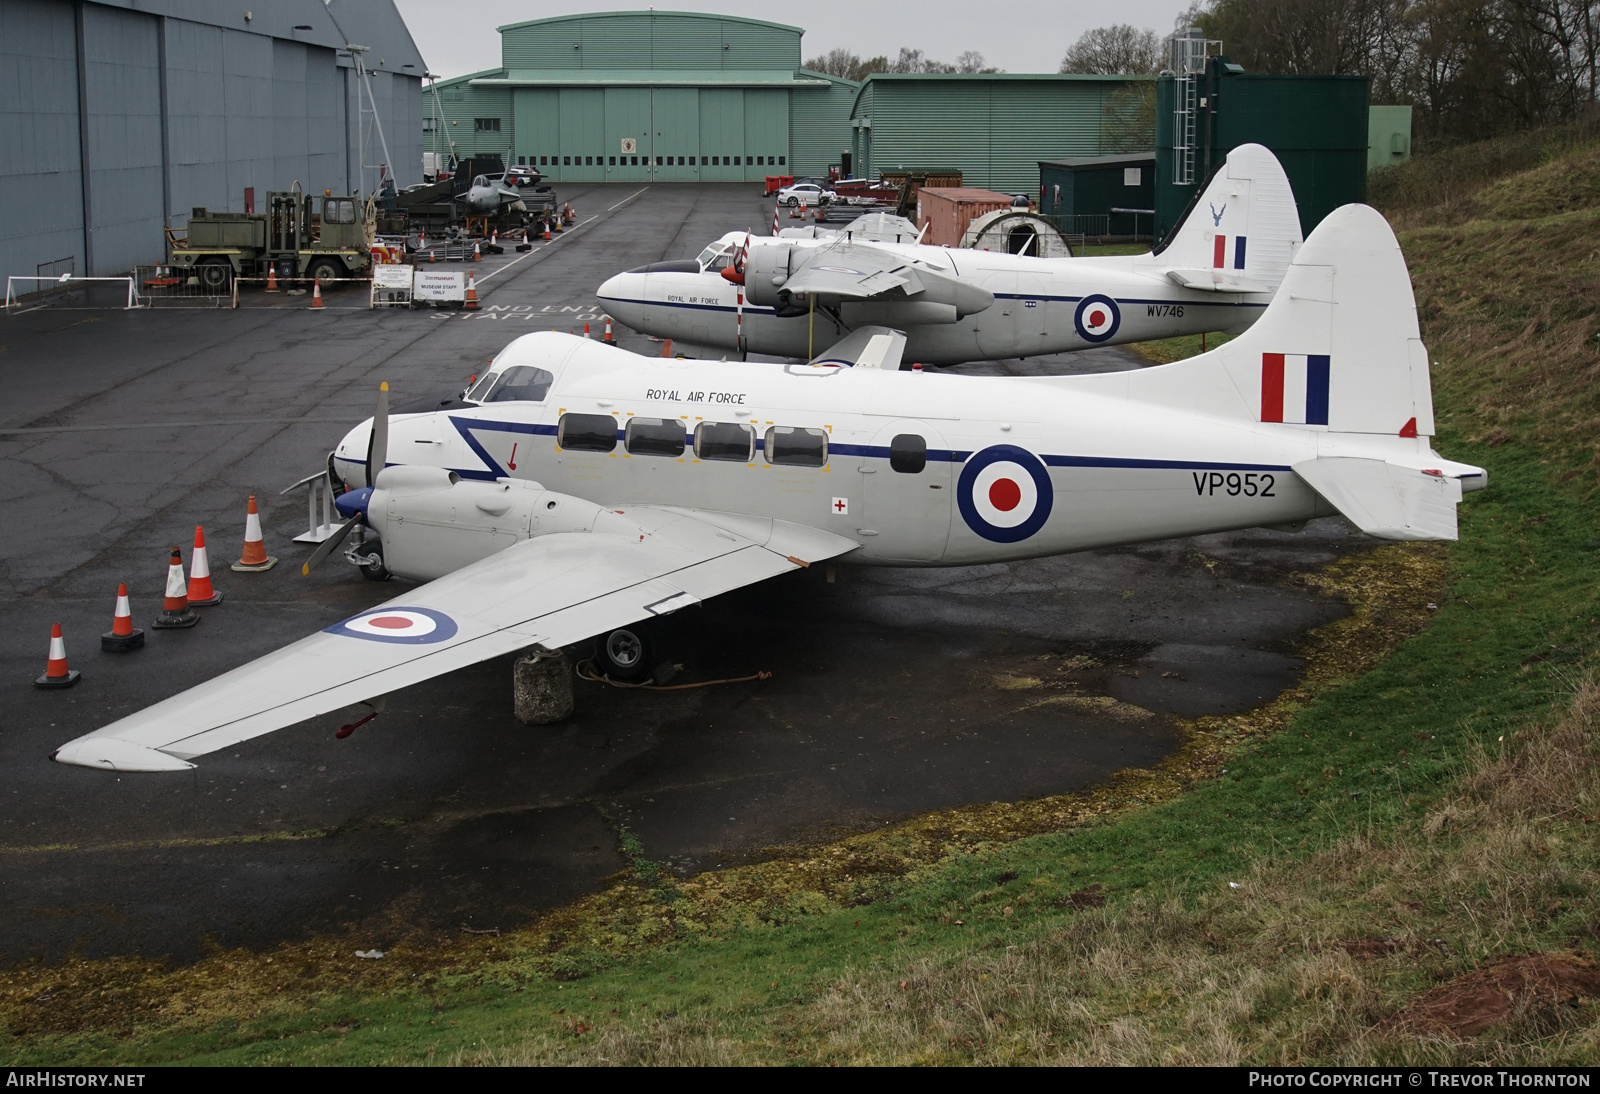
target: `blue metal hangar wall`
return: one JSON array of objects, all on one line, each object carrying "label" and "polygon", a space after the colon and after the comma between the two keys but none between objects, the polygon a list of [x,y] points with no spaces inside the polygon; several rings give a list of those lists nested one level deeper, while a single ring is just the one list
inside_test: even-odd
[{"label": "blue metal hangar wall", "polygon": [[[361,113],[349,44],[364,45],[374,97],[400,185],[421,180],[422,59],[391,0],[0,0],[0,254],[0,274],[33,275],[41,265],[71,258],[77,275],[126,275],[135,265],[165,260],[164,226],[183,227],[193,207],[243,212],[245,188],[254,188],[259,208],[268,190],[287,189],[297,179],[307,191],[353,192],[360,184]],[[366,189],[375,188],[380,153],[370,113],[366,114]]]},{"label": "blue metal hangar wall", "polygon": [[757,181],[768,175],[820,175],[850,147],[849,113],[858,84],[801,68],[801,28],[733,16],[646,11],[600,13],[543,19],[500,27],[503,67],[439,82],[437,104],[430,98],[425,109],[423,150],[458,156],[495,153],[537,168],[554,181]]}]

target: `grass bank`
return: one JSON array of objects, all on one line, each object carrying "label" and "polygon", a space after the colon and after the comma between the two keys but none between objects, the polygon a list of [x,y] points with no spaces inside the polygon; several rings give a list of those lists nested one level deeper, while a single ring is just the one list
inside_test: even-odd
[{"label": "grass bank", "polygon": [[[382,962],[357,962],[341,942],[317,942],[267,955],[225,953],[184,970],[127,962],[12,970],[0,978],[0,1013],[8,1062],[530,1062],[1597,1063],[1600,1009],[1588,1001],[1600,880],[1600,694],[1592,671],[1600,608],[1594,575],[1600,540],[1595,518],[1595,208],[1518,204],[1516,179],[1486,178],[1466,195],[1484,215],[1442,217],[1402,233],[1433,358],[1441,452],[1489,467],[1491,488],[1461,506],[1461,542],[1445,548],[1388,547],[1317,576],[1352,602],[1353,614],[1308,639],[1311,672],[1300,687],[1255,713],[1194,723],[1181,756],[1155,772],[1128,772],[1094,794],[956,811],[770,863],[678,881],[641,856],[611,890],[515,935],[400,945]],[[1510,986],[1504,1010],[1456,1021],[1463,993],[1487,981]],[[1526,170],[1555,181],[1590,153],[1580,142]]]}]

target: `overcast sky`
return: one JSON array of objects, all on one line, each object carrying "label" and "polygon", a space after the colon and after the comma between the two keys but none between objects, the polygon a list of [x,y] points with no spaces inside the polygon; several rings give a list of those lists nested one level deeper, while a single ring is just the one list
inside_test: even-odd
[{"label": "overcast sky", "polygon": [[[806,0],[802,3],[778,3],[771,0],[703,0],[661,8],[737,15],[803,27],[802,52],[806,59],[843,46],[866,58],[882,53],[894,58],[902,46],[923,50],[927,57],[948,62],[969,48],[982,52],[990,65],[1012,72],[1055,72],[1068,46],[1087,28],[1125,21],[1166,34],[1188,3],[1177,0],[1121,0],[1114,4],[1069,0],[1010,0],[993,7],[978,0],[921,0],[911,3],[876,0]],[[639,3],[557,3],[550,0],[395,0],[430,70],[446,78],[500,65],[498,26],[533,19],[605,10],[639,10]]]}]

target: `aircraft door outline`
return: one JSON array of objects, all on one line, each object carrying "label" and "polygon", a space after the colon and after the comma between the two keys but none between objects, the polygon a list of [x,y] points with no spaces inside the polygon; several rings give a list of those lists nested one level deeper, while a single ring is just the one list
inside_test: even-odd
[{"label": "aircraft door outline", "polygon": [[[862,514],[855,527],[877,532],[864,542],[865,553],[875,558],[907,562],[935,562],[943,558],[952,520],[954,471],[946,439],[926,421],[918,419],[895,419],[878,429],[871,444],[874,451],[887,453],[858,461]],[[896,444],[896,438],[920,438],[923,443],[919,454],[914,444]]]}]

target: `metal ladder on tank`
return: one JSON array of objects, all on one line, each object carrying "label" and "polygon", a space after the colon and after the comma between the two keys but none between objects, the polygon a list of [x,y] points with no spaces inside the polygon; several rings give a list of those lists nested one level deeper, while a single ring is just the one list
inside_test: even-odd
[{"label": "metal ladder on tank", "polygon": [[1173,35],[1169,40],[1170,68],[1175,77],[1173,129],[1173,185],[1185,186],[1194,185],[1198,135],[1198,79],[1203,74],[1207,56],[1221,53],[1222,41],[1205,39],[1200,27],[1190,27],[1185,33]]}]

